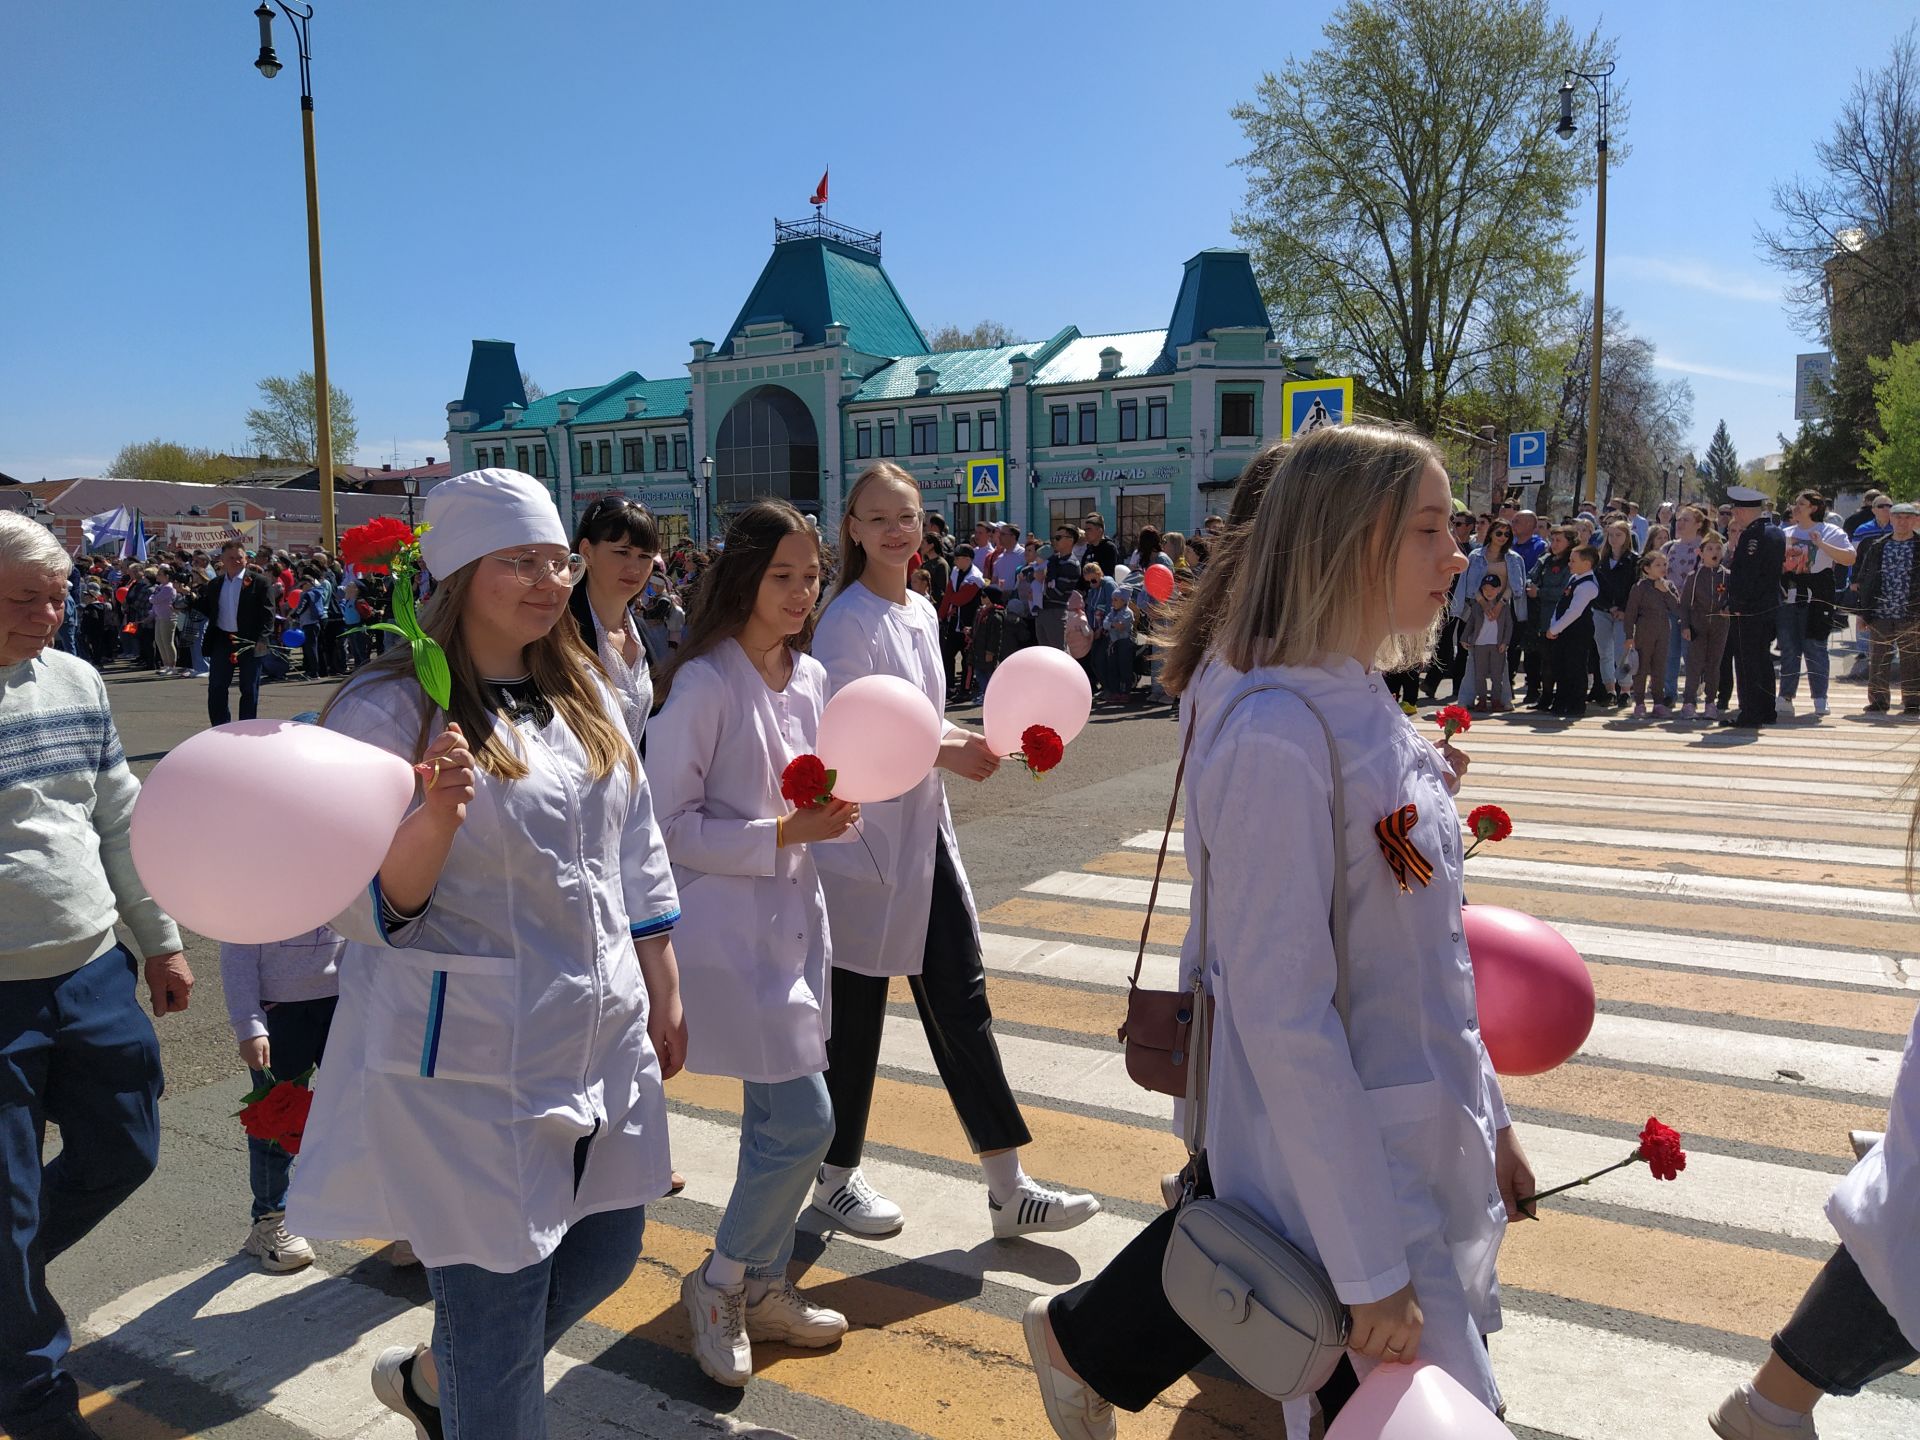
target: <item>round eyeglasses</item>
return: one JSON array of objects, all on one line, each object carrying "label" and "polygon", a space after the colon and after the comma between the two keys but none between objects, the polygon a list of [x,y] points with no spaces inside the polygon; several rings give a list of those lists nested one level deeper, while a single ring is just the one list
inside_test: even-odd
[{"label": "round eyeglasses", "polygon": [[531,553],[514,557],[496,555],[487,557],[510,566],[520,584],[532,588],[548,580],[556,581],[569,588],[576,586],[585,575],[588,566],[585,558],[578,554],[571,554],[559,559],[552,559]]}]

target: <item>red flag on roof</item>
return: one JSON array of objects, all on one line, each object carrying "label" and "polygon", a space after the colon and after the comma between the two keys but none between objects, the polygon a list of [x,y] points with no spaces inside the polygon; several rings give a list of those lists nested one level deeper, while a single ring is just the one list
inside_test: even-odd
[{"label": "red flag on roof", "polygon": [[828,171],[824,171],[817,187],[809,202],[811,205],[820,206],[826,204],[828,199],[828,177],[830,170],[830,166]]}]

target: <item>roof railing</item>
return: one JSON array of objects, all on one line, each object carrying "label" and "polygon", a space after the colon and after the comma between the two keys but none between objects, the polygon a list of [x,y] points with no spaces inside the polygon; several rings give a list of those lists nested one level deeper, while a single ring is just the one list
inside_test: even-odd
[{"label": "roof railing", "polygon": [[816,213],[812,218],[789,222],[775,220],[775,244],[804,239],[824,239],[847,245],[879,257],[881,253],[881,234],[877,232],[870,233],[836,222]]}]

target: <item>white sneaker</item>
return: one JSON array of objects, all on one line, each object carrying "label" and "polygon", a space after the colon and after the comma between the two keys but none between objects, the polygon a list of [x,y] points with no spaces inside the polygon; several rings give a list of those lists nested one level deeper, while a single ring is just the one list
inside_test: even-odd
[{"label": "white sneaker", "polygon": [[745,1286],[722,1289],[706,1281],[705,1262],[682,1279],[681,1298],[692,1325],[694,1356],[703,1372],[716,1383],[735,1388],[745,1388],[752,1375],[752,1354],[745,1326]]},{"label": "white sneaker", "polygon": [[829,1188],[823,1167],[813,1192],[812,1205],[851,1232],[871,1236],[891,1235],[904,1227],[904,1214],[899,1206],[873,1189],[856,1166],[837,1187]]},{"label": "white sneaker", "polygon": [[1810,1415],[1804,1417],[1801,1423],[1784,1426],[1762,1419],[1751,1411],[1744,1386],[1732,1392],[1708,1418],[1708,1424],[1714,1434],[1725,1440],[1817,1440],[1817,1431]]},{"label": "white sneaker", "polygon": [[781,1342],[804,1348],[821,1348],[830,1345],[848,1332],[850,1322],[840,1312],[814,1304],[801,1295],[790,1280],[784,1278],[776,1284],[770,1284],[764,1294],[748,1303],[745,1314],[745,1330],[748,1340]]},{"label": "white sneaker", "polygon": [[1064,1231],[1076,1227],[1100,1211],[1100,1202],[1093,1195],[1050,1190],[1029,1179],[1025,1177],[1011,1199],[1003,1206],[989,1193],[988,1200],[994,1235],[999,1238],[1008,1238],[1032,1233]]},{"label": "white sneaker", "polygon": [[284,1213],[270,1213],[252,1225],[243,1247],[244,1252],[259,1258],[264,1268],[270,1271],[284,1273],[300,1269],[314,1262],[314,1253],[308,1241],[287,1231],[284,1225]]},{"label": "white sneaker", "polygon": [[412,1422],[417,1440],[442,1440],[443,1434],[439,1408],[428,1403],[417,1395],[410,1384],[415,1365],[428,1347],[389,1347],[375,1359],[371,1375],[372,1390],[383,1405]]},{"label": "white sneaker", "polygon": [[1061,1440],[1114,1440],[1118,1428],[1112,1405],[1090,1387],[1054,1367],[1046,1344],[1048,1297],[1042,1296],[1031,1299],[1023,1315],[1023,1329],[1048,1420]]},{"label": "white sneaker", "polygon": [[1829,711],[1828,701],[1824,698],[1815,698],[1813,702],[1813,713],[1816,717],[1828,715]]},{"label": "white sneaker", "polygon": [[1776,702],[1776,713],[1779,720],[1789,720],[1795,717],[1794,701],[1785,697],[1779,697]]}]

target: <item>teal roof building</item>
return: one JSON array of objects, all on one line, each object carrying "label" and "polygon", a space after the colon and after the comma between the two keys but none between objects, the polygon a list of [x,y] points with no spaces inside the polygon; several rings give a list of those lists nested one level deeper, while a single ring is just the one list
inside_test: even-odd
[{"label": "teal roof building", "polygon": [[[1146,526],[1184,531],[1223,511],[1234,478],[1279,425],[1283,382],[1314,373],[1310,359],[1286,357],[1276,339],[1246,251],[1207,249],[1187,260],[1164,328],[1084,332],[1075,324],[1016,344],[936,353],[882,264],[880,238],[817,216],[776,226],[773,251],[720,341],[694,339],[686,376],[650,380],[636,372],[527,400],[512,341],[475,340],[463,396],[448,406],[448,447],[456,469],[507,465],[547,481],[564,515],[575,516],[602,493],[628,494],[655,510],[670,544],[719,537],[728,512],[760,495],[778,495],[837,527],[845,494],[863,468],[886,459],[913,476],[927,508],[944,512],[960,534],[984,518],[1047,534],[1053,522],[1099,512],[1119,538]],[[999,498],[970,503],[964,486],[971,461],[998,461]]]}]

